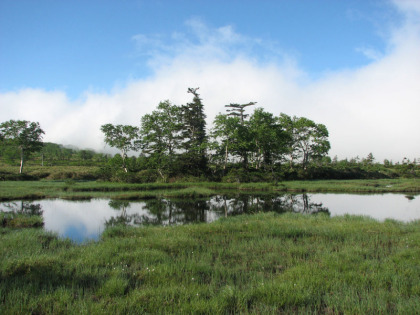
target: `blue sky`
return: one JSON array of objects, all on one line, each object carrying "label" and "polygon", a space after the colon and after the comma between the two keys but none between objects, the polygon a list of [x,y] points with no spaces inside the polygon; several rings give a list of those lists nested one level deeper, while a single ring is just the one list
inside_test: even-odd
[{"label": "blue sky", "polygon": [[237,47],[262,62],[280,58],[285,54],[293,56],[299,64],[312,77],[316,77],[326,71],[345,68],[353,68],[366,64],[371,60],[359,49],[373,49],[381,54],[387,48],[382,36],[380,26],[399,22],[398,13],[382,1],[346,1],[328,0],[272,1],[96,1],[1,1],[0,37],[2,48],[0,54],[0,87],[2,92],[27,87],[41,88],[49,90],[62,89],[72,98],[77,98],[87,89],[98,91],[109,90],[116,84],[131,79],[142,78],[154,74],[148,66],[149,47],[138,47],[133,37],[139,34],[158,39],[167,44],[174,43],[173,34],[182,34],[194,43],[199,40],[188,25],[188,21],[196,19],[213,28],[229,25],[239,34],[263,41],[259,46],[257,42],[253,47]]},{"label": "blue sky", "polygon": [[[329,0],[271,1],[267,0],[195,1],[134,1],[80,0],[64,1],[42,0],[34,1],[0,0],[0,120],[19,119],[39,121],[46,131],[46,140],[89,147],[99,150],[105,149],[98,126],[106,122],[138,125],[142,115],[154,109],[160,101],[168,99],[176,103],[188,101],[187,88],[199,86],[210,121],[228,102],[257,101],[260,106],[277,115],[281,112],[291,115],[304,116],[326,125],[330,132],[332,145],[331,155],[345,157],[366,156],[371,152],[380,159],[420,158],[420,128],[413,118],[419,113],[420,94],[415,87],[420,86],[419,39],[420,0],[363,0],[347,1]],[[401,131],[389,130],[391,122]]]}]

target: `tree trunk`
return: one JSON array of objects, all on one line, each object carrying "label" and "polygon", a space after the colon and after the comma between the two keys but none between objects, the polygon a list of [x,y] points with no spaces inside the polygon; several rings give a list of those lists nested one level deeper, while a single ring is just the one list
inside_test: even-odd
[{"label": "tree trunk", "polygon": [[122,150],[122,155],[123,165],[122,165],[125,172],[128,173],[128,171],[126,165],[126,158],[127,156],[125,150]]},{"label": "tree trunk", "polygon": [[243,162],[242,160],[243,166],[243,167],[246,171],[248,168],[248,157],[247,153],[243,154],[242,153]]},{"label": "tree trunk", "polygon": [[303,169],[306,170],[307,168],[308,163],[309,159],[309,157],[308,152],[304,151],[303,160]]},{"label": "tree trunk", "polygon": [[163,181],[164,179],[165,181],[165,177],[161,170],[158,168],[157,170]]},{"label": "tree trunk", "polygon": [[224,166],[224,170],[226,170],[228,157],[228,144],[227,142],[225,149],[225,159]]},{"label": "tree trunk", "polygon": [[22,174],[23,171],[24,159],[23,149],[21,149],[21,157],[20,172],[18,173]]}]

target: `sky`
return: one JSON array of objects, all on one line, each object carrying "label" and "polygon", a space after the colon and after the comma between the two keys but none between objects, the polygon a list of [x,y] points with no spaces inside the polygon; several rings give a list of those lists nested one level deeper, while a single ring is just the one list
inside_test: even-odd
[{"label": "sky", "polygon": [[228,0],[118,0],[0,0],[0,122],[15,120],[38,121],[45,132],[44,141],[103,151],[108,150],[99,127],[107,123],[139,126],[141,117],[155,110],[159,102],[167,100],[178,105],[191,101],[191,94],[186,93],[189,87],[198,87],[206,111],[209,130],[216,114],[225,112],[224,104],[254,102],[268,112],[308,118],[327,127],[331,145],[330,156],[340,158],[364,158],[371,152],[378,162],[385,160],[420,159],[420,0]]}]

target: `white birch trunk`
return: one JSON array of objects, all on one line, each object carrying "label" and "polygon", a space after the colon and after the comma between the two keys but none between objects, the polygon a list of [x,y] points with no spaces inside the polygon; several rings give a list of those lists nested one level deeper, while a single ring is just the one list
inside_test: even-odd
[{"label": "white birch trunk", "polygon": [[20,170],[20,174],[22,174],[23,170],[24,158],[23,149],[21,149],[21,159]]}]

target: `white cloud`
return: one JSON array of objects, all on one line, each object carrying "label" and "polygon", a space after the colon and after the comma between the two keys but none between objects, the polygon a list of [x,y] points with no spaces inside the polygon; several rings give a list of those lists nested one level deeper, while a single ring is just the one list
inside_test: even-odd
[{"label": "white cloud", "polygon": [[[213,29],[198,20],[189,20],[190,34],[173,33],[169,39],[159,35],[148,36],[140,34],[133,37],[142,53],[149,55],[149,61],[154,73],[153,77],[129,82],[123,87],[106,94],[87,93],[78,101],[70,101],[64,93],[29,89],[0,94],[0,120],[23,119],[39,122],[46,132],[45,140],[101,150],[105,147],[99,127],[105,123],[113,123],[139,125],[141,116],[154,110],[160,101],[168,99],[176,104],[183,104],[191,100],[191,95],[186,93],[188,87],[198,87],[210,122],[218,112],[224,112],[224,104],[257,101],[257,105],[277,115],[281,112],[291,115],[304,116],[326,125],[329,130],[332,147],[331,154],[341,158],[358,156],[363,157],[372,152],[379,161],[385,158],[401,161],[403,157],[420,158],[420,88],[420,29],[419,25],[420,8],[417,1],[396,1],[395,5],[406,15],[406,23],[389,35],[387,53],[380,56],[375,54],[371,64],[354,70],[339,70],[314,81],[309,81],[304,71],[300,69],[293,57],[283,53],[275,44],[237,34],[231,26]],[[271,62],[258,60],[253,52],[269,47],[265,52],[273,56]],[[369,55],[373,51],[363,50]]]},{"label": "white cloud", "polygon": [[359,47],[355,49],[357,50],[356,51],[361,53],[369,59],[373,60],[374,61],[380,60],[382,57],[383,56],[381,52],[377,50],[370,47]]}]

